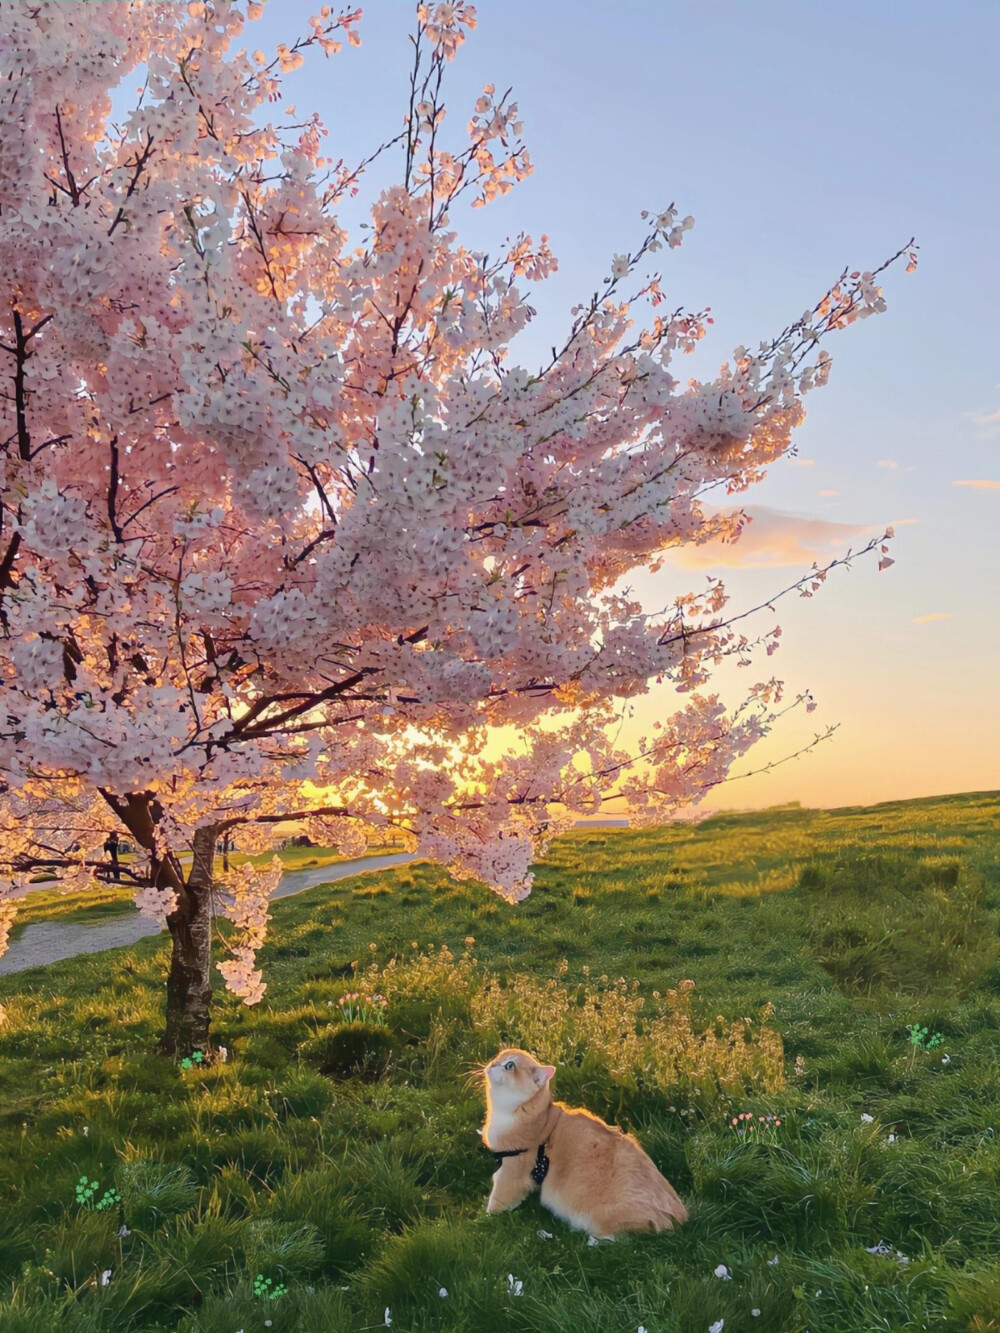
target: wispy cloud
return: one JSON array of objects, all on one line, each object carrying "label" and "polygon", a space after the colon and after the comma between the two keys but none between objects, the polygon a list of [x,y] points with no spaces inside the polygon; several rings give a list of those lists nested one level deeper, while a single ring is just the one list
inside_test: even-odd
[{"label": "wispy cloud", "polygon": [[829,489],[822,489],[817,491],[817,495],[821,497],[835,497],[840,495],[839,490]]},{"label": "wispy cloud", "polygon": [[801,467],[809,467],[815,465],[815,459],[791,457],[787,459],[791,465]]},{"label": "wispy cloud", "polygon": [[912,618],[912,623],[917,624],[922,624],[942,620],[950,618],[950,613],[935,612],[937,613],[930,613]]},{"label": "wispy cloud", "polygon": [[675,561],[686,568],[739,567],[748,569],[809,566],[815,561],[821,565],[860,543],[858,538],[874,536],[882,529],[869,525],[842,523],[783,512],[762,506],[748,507],[744,509],[751,519],[736,542],[713,541],[700,546],[679,547],[671,553]]},{"label": "wispy cloud", "polygon": [[990,413],[984,414],[972,412],[966,412],[962,414],[965,419],[971,421],[981,434],[988,437],[1000,433],[1000,409]]},{"label": "wispy cloud", "polygon": [[896,460],[888,459],[880,459],[877,463],[878,467],[886,469],[897,469],[900,465]]},{"label": "wispy cloud", "polygon": [[956,486],[987,490],[1000,489],[1000,480],[986,479],[965,479],[961,480],[955,480],[952,484]]}]

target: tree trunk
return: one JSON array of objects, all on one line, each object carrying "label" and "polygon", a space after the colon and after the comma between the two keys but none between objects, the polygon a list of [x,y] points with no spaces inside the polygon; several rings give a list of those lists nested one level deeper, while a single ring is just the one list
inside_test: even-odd
[{"label": "tree trunk", "polygon": [[167,920],[172,940],[172,954],[167,982],[166,1025],[161,1045],[165,1052],[179,1058],[190,1056],[196,1050],[209,1054],[211,986],[211,961],[212,889],[214,873],[216,829],[210,827],[198,829],[195,834],[192,865],[186,883],[177,892],[177,907]]}]

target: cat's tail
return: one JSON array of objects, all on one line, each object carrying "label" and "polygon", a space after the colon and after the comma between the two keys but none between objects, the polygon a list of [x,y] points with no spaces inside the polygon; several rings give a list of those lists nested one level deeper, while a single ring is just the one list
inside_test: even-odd
[{"label": "cat's tail", "polygon": [[656,1231],[670,1230],[684,1223],[688,1217],[688,1211],[683,1202],[666,1179],[661,1177],[661,1184],[654,1206],[654,1212],[652,1220],[652,1229]]}]

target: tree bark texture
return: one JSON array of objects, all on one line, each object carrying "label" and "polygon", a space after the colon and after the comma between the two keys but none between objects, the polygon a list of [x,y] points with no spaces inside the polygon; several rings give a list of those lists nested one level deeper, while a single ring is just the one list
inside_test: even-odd
[{"label": "tree bark texture", "polygon": [[216,830],[211,827],[196,830],[192,864],[186,883],[177,889],[177,906],[167,919],[172,941],[171,961],[167,980],[166,1023],[162,1046],[166,1053],[182,1059],[198,1049],[208,1055],[209,1048],[211,992],[212,892],[214,869]]}]

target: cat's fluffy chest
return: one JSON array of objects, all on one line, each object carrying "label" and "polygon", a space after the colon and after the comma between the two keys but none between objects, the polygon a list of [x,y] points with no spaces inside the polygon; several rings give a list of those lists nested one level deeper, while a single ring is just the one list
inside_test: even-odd
[{"label": "cat's fluffy chest", "polygon": [[[518,1127],[517,1110],[507,1110],[503,1108],[491,1108],[482,1131],[483,1141],[491,1148],[495,1149],[501,1146],[504,1140],[516,1134]],[[519,1143],[518,1147],[525,1146]]]}]

